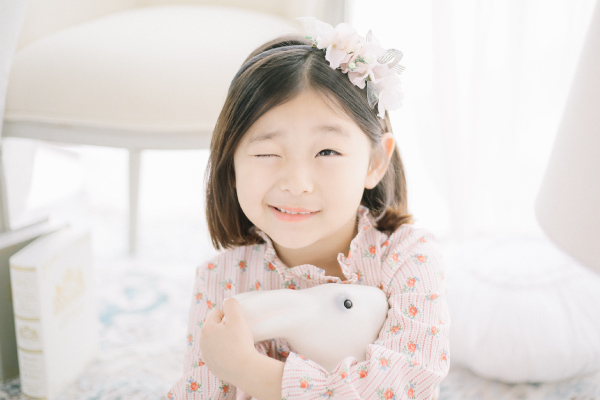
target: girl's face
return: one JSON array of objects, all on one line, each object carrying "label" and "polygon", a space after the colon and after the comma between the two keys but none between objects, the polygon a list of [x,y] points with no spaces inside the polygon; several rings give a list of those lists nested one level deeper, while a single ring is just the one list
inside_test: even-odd
[{"label": "girl's face", "polygon": [[340,237],[353,237],[356,215],[365,187],[373,188],[382,176],[381,171],[371,167],[372,144],[365,133],[348,117],[335,110],[318,94],[310,90],[305,90],[291,100],[271,109],[257,120],[244,136],[234,154],[234,163],[238,201],[243,211],[250,221],[269,236],[278,248],[311,250],[311,245],[325,246],[339,242]]}]

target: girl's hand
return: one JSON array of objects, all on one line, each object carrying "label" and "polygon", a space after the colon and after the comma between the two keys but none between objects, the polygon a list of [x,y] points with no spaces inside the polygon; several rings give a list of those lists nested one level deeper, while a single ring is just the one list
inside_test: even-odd
[{"label": "girl's hand", "polygon": [[235,386],[237,381],[241,379],[250,366],[251,359],[258,353],[254,346],[251,330],[243,315],[242,309],[238,301],[233,298],[226,298],[223,303],[223,311],[216,309],[212,310],[208,315],[201,330],[200,346],[203,359],[211,372],[219,378]]}]

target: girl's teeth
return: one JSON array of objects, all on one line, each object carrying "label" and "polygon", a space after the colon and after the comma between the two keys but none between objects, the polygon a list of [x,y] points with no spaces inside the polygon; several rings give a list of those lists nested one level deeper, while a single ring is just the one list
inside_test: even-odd
[{"label": "girl's teeth", "polygon": [[295,215],[297,214],[301,214],[305,215],[306,214],[310,214],[310,212],[293,212],[277,208],[276,209],[281,212]]}]

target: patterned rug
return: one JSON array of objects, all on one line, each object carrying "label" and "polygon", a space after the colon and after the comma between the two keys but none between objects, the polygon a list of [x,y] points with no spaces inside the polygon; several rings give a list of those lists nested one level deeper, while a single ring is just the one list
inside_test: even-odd
[{"label": "patterned rug", "polygon": [[[164,399],[167,392],[181,371],[186,340],[187,312],[192,286],[189,278],[194,276],[193,269],[170,267],[168,272],[158,267],[142,267],[133,262],[106,265],[96,269],[98,312],[101,324],[99,356],[85,371],[57,400],[100,399]],[[18,378],[0,386],[0,400],[21,400]]]}]

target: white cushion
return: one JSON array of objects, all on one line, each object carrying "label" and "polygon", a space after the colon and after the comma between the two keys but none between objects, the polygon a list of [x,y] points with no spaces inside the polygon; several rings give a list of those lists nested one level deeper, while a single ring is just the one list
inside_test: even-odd
[{"label": "white cushion", "polygon": [[148,7],[121,12],[69,28],[31,43],[16,54],[11,73],[7,97],[6,121],[26,121],[146,132],[211,131],[222,106],[231,80],[249,53],[259,45],[281,34],[297,32],[297,23],[273,15],[235,8],[189,5]]},{"label": "white cushion", "polygon": [[511,383],[557,381],[597,370],[600,366],[600,276],[580,265],[545,239],[483,241],[471,246],[468,252],[449,261],[446,274],[449,287],[448,300],[452,321],[450,336],[452,361],[463,366],[484,377]]}]

